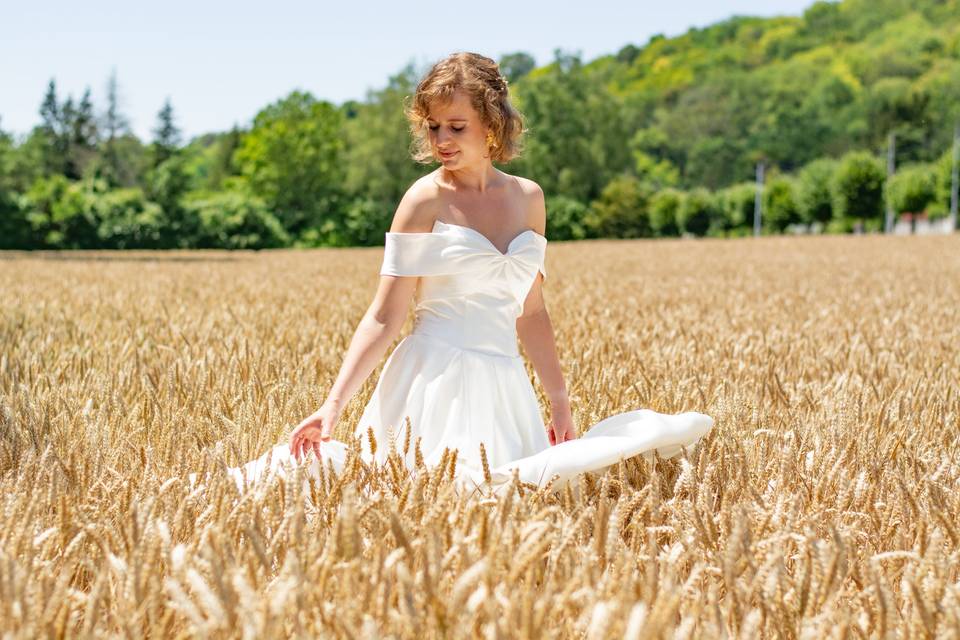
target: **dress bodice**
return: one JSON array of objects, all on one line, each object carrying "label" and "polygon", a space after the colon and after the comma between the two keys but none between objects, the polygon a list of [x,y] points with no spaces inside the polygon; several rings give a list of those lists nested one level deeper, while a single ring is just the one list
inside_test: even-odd
[{"label": "dress bodice", "polygon": [[539,270],[546,276],[545,261],[546,238],[532,229],[525,230],[511,240],[505,252],[501,252],[487,237],[472,228],[436,220],[432,232],[386,232],[381,275],[421,277],[415,298],[416,304],[413,334],[432,337],[457,347],[499,356],[519,357],[515,320],[522,312],[524,302]]}]

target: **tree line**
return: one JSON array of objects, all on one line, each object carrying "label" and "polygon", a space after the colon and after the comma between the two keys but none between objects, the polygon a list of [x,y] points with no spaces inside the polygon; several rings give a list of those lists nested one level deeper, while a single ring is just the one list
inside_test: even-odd
[{"label": "tree line", "polygon": [[[802,223],[831,232],[882,228],[885,208],[934,218],[948,214],[951,193],[953,132],[960,117],[960,0],[847,0],[813,3],[801,16],[770,18],[736,17],[671,38],[660,35],[588,62],[559,48],[550,62],[539,67],[528,53],[510,53],[499,59],[515,103],[527,117],[524,155],[500,168],[539,181],[548,196],[547,236],[552,239],[692,235],[731,236],[751,234],[757,197],[753,174],[758,161],[768,167],[761,191],[763,233],[778,233]],[[380,245],[397,203],[409,184],[432,167],[413,163],[403,105],[424,70],[409,63],[363,99],[337,105],[297,90],[262,108],[248,125],[184,140],[170,99],[160,106],[151,141],[135,137],[119,104],[117,77],[109,77],[101,104],[94,104],[89,88],[78,98],[60,95],[53,79],[38,104],[39,123],[22,138],[0,130],[0,248],[250,248]],[[890,135],[896,136],[896,171],[889,177],[885,156]]]}]

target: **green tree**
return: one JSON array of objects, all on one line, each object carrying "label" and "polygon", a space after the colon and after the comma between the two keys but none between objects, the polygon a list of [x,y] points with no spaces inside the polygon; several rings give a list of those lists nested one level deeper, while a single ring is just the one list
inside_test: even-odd
[{"label": "green tree", "polygon": [[914,164],[901,167],[885,184],[885,199],[892,204],[895,213],[923,213],[936,201],[937,193],[937,175],[935,166],[928,164]]},{"label": "green tree", "polygon": [[13,164],[14,148],[12,137],[0,128],[0,249],[31,249],[32,239],[31,229],[14,188]]},{"label": "green tree", "polygon": [[514,52],[502,56],[498,63],[501,72],[511,83],[516,82],[529,73],[536,67],[535,59],[531,55],[525,52]]},{"label": "green tree", "polygon": [[163,213],[164,225],[158,241],[162,247],[185,247],[196,234],[197,221],[185,209],[182,202],[189,189],[190,179],[186,169],[186,159],[180,148],[182,133],[176,124],[171,100],[167,98],[157,117],[157,123],[154,129],[155,137],[151,146],[151,167],[147,172],[145,178],[147,195],[151,201],[159,205]]},{"label": "green tree", "polygon": [[546,237],[551,240],[567,240],[582,239],[588,237],[588,230],[585,224],[585,219],[587,215],[587,206],[581,202],[563,195],[553,195],[546,198],[547,219],[546,224]]},{"label": "green tree", "polygon": [[152,146],[152,163],[155,168],[162,164],[176,154],[180,147],[182,134],[176,123],[172,104],[168,96],[158,114],[156,126],[153,131],[155,137]]},{"label": "green tree", "polygon": [[752,229],[755,212],[756,200],[756,184],[751,182],[743,182],[719,190],[716,195],[719,214],[722,220],[722,228],[726,231]]},{"label": "green tree", "polygon": [[850,152],[841,159],[831,183],[831,189],[834,219],[841,220],[845,218],[879,222],[883,213],[883,187],[885,179],[885,169],[882,162],[867,152]]},{"label": "green tree", "polygon": [[833,205],[830,185],[837,170],[837,161],[827,158],[822,158],[813,161],[804,166],[798,175],[796,190],[796,200],[800,220],[807,223],[818,223],[825,224],[830,221],[833,216]]},{"label": "green tree", "polygon": [[99,248],[100,244],[97,232],[99,222],[89,205],[87,195],[82,184],[78,182],[72,182],[62,175],[54,175],[37,181],[25,195],[23,206],[32,230],[39,245],[46,248],[67,249]]},{"label": "green tree", "polygon": [[184,203],[191,217],[198,221],[198,234],[193,240],[193,245],[202,248],[253,249],[274,248],[287,246],[291,239],[280,223],[268,210],[266,203],[261,199],[248,193],[232,190],[213,193],[196,193]]},{"label": "green tree", "polygon": [[[414,94],[417,80],[417,71],[413,63],[408,63],[401,71],[390,77],[387,86],[380,90],[368,91],[365,104],[345,106],[342,111],[345,117],[344,130],[346,146],[343,155],[343,162],[346,168],[344,183],[345,191],[354,199],[359,198],[372,201],[378,217],[386,222],[380,233],[387,230],[392,213],[410,184],[423,173],[423,167],[412,160],[410,152],[411,138],[403,109],[405,97]],[[382,234],[379,243],[383,241]]]},{"label": "green tree", "polygon": [[649,209],[650,226],[654,236],[660,237],[669,236],[675,236],[679,234],[678,214],[684,200],[684,193],[676,189],[668,188],[656,192],[650,200]]},{"label": "green tree", "polygon": [[42,164],[43,168],[42,175],[47,176],[64,174],[67,169],[67,160],[69,148],[69,138],[64,111],[58,100],[55,79],[50,79],[40,109],[41,123],[35,132],[37,140],[37,146],[41,151]]},{"label": "green tree", "polygon": [[706,235],[711,228],[716,228],[721,217],[717,201],[706,188],[696,188],[687,193],[686,197],[682,199],[677,215],[678,225],[682,233],[700,236]]},{"label": "green tree", "polygon": [[795,180],[785,175],[780,175],[771,179],[766,183],[763,194],[764,204],[764,212],[763,223],[768,230],[779,233],[785,230],[789,225],[799,223],[801,220],[796,195]]},{"label": "green tree", "polygon": [[651,231],[647,208],[650,195],[649,190],[633,175],[623,174],[614,178],[603,190],[599,198],[591,204],[588,220],[588,225],[596,237],[633,238],[651,236]]},{"label": "green tree", "polygon": [[120,188],[111,190],[91,191],[85,193],[87,206],[92,217],[96,222],[97,247],[116,249],[153,249],[165,246],[163,238],[165,224],[164,213],[160,206],[146,199],[142,190],[138,188]]},{"label": "green tree", "polygon": [[525,117],[528,130],[523,154],[510,163],[516,172],[536,180],[547,193],[566,196],[585,203],[596,199],[607,183],[618,174],[631,168],[633,163],[630,150],[625,143],[630,131],[621,120],[620,102],[604,87],[604,78],[588,73],[584,68],[579,55],[566,54],[557,49],[551,64],[528,75],[512,94],[518,107]]},{"label": "green tree", "polygon": [[245,135],[237,152],[238,164],[252,191],[262,199],[290,234],[298,237],[312,227],[334,229],[342,223],[339,207],[342,197],[344,174],[342,162],[344,143],[342,128],[343,115],[330,103],[316,100],[310,93],[295,91],[264,109],[255,116],[252,130]]},{"label": "green tree", "polygon": [[103,132],[103,138],[101,143],[100,164],[96,175],[106,180],[111,187],[132,185],[130,166],[124,162],[124,158],[121,152],[119,139],[130,134],[128,119],[121,112],[118,81],[114,69],[108,79],[106,89],[107,105],[101,119],[101,128]]}]

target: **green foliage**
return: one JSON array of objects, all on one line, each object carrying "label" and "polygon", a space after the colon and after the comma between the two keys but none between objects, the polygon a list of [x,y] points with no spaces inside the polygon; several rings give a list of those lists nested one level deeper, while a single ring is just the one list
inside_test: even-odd
[{"label": "green foliage", "polygon": [[369,198],[356,198],[348,205],[344,221],[345,235],[348,239],[347,244],[366,246],[382,245],[384,240],[384,233],[389,230],[394,209],[388,201],[379,201]]},{"label": "green foliage", "polygon": [[531,72],[536,66],[535,59],[529,54],[525,52],[517,52],[503,55],[498,63],[501,73],[512,83],[516,82]]},{"label": "green foliage", "polygon": [[716,198],[705,188],[696,188],[687,193],[685,198],[683,198],[677,212],[678,225],[682,233],[698,236],[706,235],[711,228],[716,228],[721,218],[720,211]]},{"label": "green foliage", "polygon": [[935,166],[928,164],[915,164],[902,167],[885,183],[885,198],[893,207],[894,213],[923,213],[936,200],[937,190],[937,178]]},{"label": "green foliage", "polygon": [[801,219],[797,202],[795,180],[787,176],[777,176],[767,181],[763,192],[764,208],[762,223],[766,229],[778,233],[784,231],[789,225],[799,223]]},{"label": "green foliage", "polygon": [[630,151],[624,143],[625,132],[618,122],[618,102],[605,88],[603,78],[595,76],[585,69],[578,55],[565,55],[557,49],[554,61],[539,73],[534,72],[517,85],[515,97],[516,104],[525,117],[528,131],[523,155],[510,163],[514,171],[538,182],[546,193],[566,195],[583,203],[597,198],[607,182],[631,164]]},{"label": "green foliage", "polygon": [[11,191],[0,187],[0,249],[32,249],[33,241],[32,229],[21,205],[20,199]]},{"label": "green foliage", "polygon": [[[885,191],[898,208],[923,205],[933,217],[949,210],[951,134],[960,118],[960,10],[956,0],[844,0],[813,2],[801,16],[735,17],[673,37],[658,35],[590,61],[558,49],[541,68],[525,51],[503,55],[499,68],[510,80],[510,94],[525,120],[524,149],[506,171],[538,181],[549,198],[547,234],[556,239],[687,234],[738,235],[752,232],[755,164],[762,159],[770,171],[764,194],[766,231],[777,232],[796,222],[827,224],[830,230],[879,229]],[[109,79],[103,116],[95,118],[89,90],[78,98],[60,96],[52,80],[38,106],[39,125],[19,141],[0,135],[0,232],[32,247],[144,246],[185,247],[222,240],[232,246],[269,246],[278,240],[270,220],[276,220],[292,246],[379,245],[397,201],[425,169],[410,158],[410,133],[403,111],[425,70],[410,62],[364,99],[335,106],[297,90],[261,110],[251,125],[203,135],[183,145],[169,98],[159,111],[155,138],[147,146],[132,134],[119,106],[116,76]],[[885,188],[882,155],[895,135],[897,175]],[[248,196],[257,199],[244,208],[238,200]],[[113,200],[104,193],[125,190]],[[209,228],[202,231],[201,210]]]},{"label": "green foliage", "polygon": [[83,184],[70,181],[62,175],[55,175],[48,178],[41,178],[35,182],[25,195],[24,209],[34,234],[43,247],[61,249],[96,248],[100,246],[97,231],[99,225],[92,209],[89,205]]},{"label": "green foliage", "polygon": [[344,131],[346,142],[343,157],[345,167],[344,186],[351,199],[362,198],[389,203],[386,207],[393,210],[406,190],[423,172],[423,166],[413,161],[410,155],[411,139],[404,113],[404,97],[413,94],[417,83],[416,68],[409,64],[391,79],[383,90],[368,92],[368,102],[361,104],[352,104],[342,109],[345,118]]},{"label": "green foliage", "polygon": [[796,188],[796,200],[800,221],[807,223],[818,223],[825,224],[833,218],[833,205],[831,187],[833,177],[837,171],[837,162],[831,159],[823,158],[808,163],[798,174]]},{"label": "green foliage", "polygon": [[242,174],[246,179],[252,192],[263,200],[288,232],[295,236],[335,215],[339,205],[344,175],[342,160],[344,142],[342,134],[342,114],[330,103],[316,100],[310,93],[295,91],[256,114],[252,130],[244,137],[236,156]]},{"label": "green foliage", "polygon": [[717,204],[723,229],[727,231],[743,228],[752,228],[756,205],[756,195],[757,189],[755,183],[749,182],[743,182],[720,190],[717,194]]},{"label": "green foliage", "polygon": [[253,249],[274,248],[287,246],[291,239],[277,218],[271,214],[263,200],[250,194],[236,191],[224,191],[213,193],[196,193],[183,204],[188,216],[197,219],[198,234],[191,245],[204,248]]},{"label": "green foliage", "polygon": [[563,195],[547,196],[546,203],[547,218],[546,223],[546,236],[551,240],[574,240],[588,237],[588,230],[583,222],[587,211],[587,206],[581,202]]},{"label": "green foliage", "polygon": [[885,168],[881,161],[867,152],[850,152],[841,159],[831,184],[831,190],[834,219],[846,218],[870,220],[880,220],[883,214],[883,186],[885,179]]},{"label": "green foliage", "polygon": [[592,203],[586,221],[591,233],[595,237],[637,238],[650,235],[650,224],[647,208],[650,195],[648,188],[635,176],[624,174],[612,179],[603,190],[599,198]]},{"label": "green foliage", "polygon": [[649,214],[650,226],[654,236],[661,237],[679,235],[678,215],[684,199],[684,193],[676,189],[668,188],[655,193],[652,197],[649,206]]},{"label": "green foliage", "polygon": [[146,175],[147,193],[150,200],[158,205],[165,221],[163,238],[161,242],[162,246],[186,248],[190,246],[189,239],[197,235],[196,220],[185,212],[182,201],[187,194],[190,180],[185,168],[185,158],[176,150],[158,165],[148,171]]},{"label": "green foliage", "polygon": [[941,156],[934,166],[936,187],[935,194],[935,198],[930,208],[930,213],[932,217],[942,217],[947,215],[950,210],[953,168],[953,152],[951,148]]},{"label": "green foliage", "polygon": [[148,201],[141,190],[137,188],[122,188],[99,193],[86,191],[85,204],[97,226],[96,233],[97,237],[96,246],[104,248],[127,249],[152,249],[164,247],[163,234],[166,223],[162,208],[155,203]]}]

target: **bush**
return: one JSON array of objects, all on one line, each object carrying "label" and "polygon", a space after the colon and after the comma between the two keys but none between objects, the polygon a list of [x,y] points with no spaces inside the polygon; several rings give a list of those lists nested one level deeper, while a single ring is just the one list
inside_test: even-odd
[{"label": "bush", "polygon": [[25,215],[32,229],[39,248],[70,249],[97,248],[101,247],[97,231],[99,225],[92,208],[88,206],[85,190],[80,183],[72,182],[62,175],[55,175],[36,180],[26,194],[24,199]]},{"label": "bush", "polygon": [[883,187],[885,179],[885,170],[882,162],[867,152],[850,152],[842,158],[831,182],[831,191],[834,219],[851,218],[869,220],[881,220],[883,213]]},{"label": "bush", "polygon": [[937,191],[937,179],[935,167],[927,164],[915,164],[902,167],[885,183],[885,198],[892,206],[895,213],[920,213],[926,211],[928,207],[936,201]]},{"label": "bush", "polygon": [[573,198],[561,195],[546,197],[547,220],[546,225],[546,236],[551,240],[570,240],[587,238],[588,233],[584,221],[588,208],[581,202]]},{"label": "bush", "polygon": [[786,176],[779,176],[770,180],[765,186],[763,194],[764,207],[762,221],[764,228],[777,233],[783,232],[790,225],[801,221],[795,195],[795,180]]},{"label": "bush", "polygon": [[647,210],[649,195],[648,189],[636,176],[622,174],[612,179],[604,188],[599,198],[591,204],[587,223],[598,237],[633,238],[649,236],[651,232]]},{"label": "bush", "polygon": [[187,215],[195,216],[198,223],[199,233],[195,246],[207,248],[250,249],[285,247],[290,242],[290,238],[277,219],[267,209],[263,200],[253,195],[235,191],[214,192],[198,198],[189,198],[184,204]]},{"label": "bush", "polygon": [[99,193],[91,191],[86,192],[86,204],[97,223],[97,245],[104,248],[131,249],[158,248],[162,246],[162,236],[166,222],[163,210],[159,205],[146,199],[143,192],[137,188],[125,188]]},{"label": "bush", "polygon": [[651,199],[649,207],[649,217],[651,229],[654,235],[658,237],[669,236],[675,236],[679,234],[678,213],[685,195],[682,191],[668,188],[657,192]]},{"label": "bush", "polygon": [[369,198],[356,198],[348,204],[344,221],[344,232],[346,243],[350,245],[371,246],[384,245],[384,233],[389,230],[392,217],[392,210],[388,204]]},{"label": "bush", "polygon": [[952,159],[952,149],[948,149],[935,164],[936,190],[936,194],[931,213],[935,216],[945,216],[949,212],[951,203],[952,175],[953,160]]},{"label": "bush", "polygon": [[678,222],[681,232],[700,236],[704,235],[710,230],[719,228],[721,217],[716,198],[706,188],[696,188],[687,193],[678,210]]},{"label": "bush", "polygon": [[11,191],[0,189],[0,249],[33,249],[39,242],[35,238],[21,202],[21,198]]},{"label": "bush", "polygon": [[718,191],[716,197],[722,227],[729,232],[736,230],[743,230],[751,232],[753,223],[756,200],[756,184],[749,182],[743,182]]},{"label": "bush", "polygon": [[813,161],[804,166],[798,174],[796,186],[796,201],[800,220],[807,223],[819,222],[826,225],[833,217],[833,206],[831,188],[831,184],[838,167],[837,161],[829,158],[822,158]]}]

